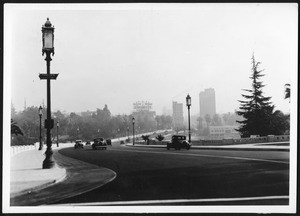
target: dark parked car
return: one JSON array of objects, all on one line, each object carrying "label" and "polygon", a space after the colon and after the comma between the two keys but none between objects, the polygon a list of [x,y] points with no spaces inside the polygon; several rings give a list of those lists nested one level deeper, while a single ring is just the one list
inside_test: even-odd
[{"label": "dark parked car", "polygon": [[82,148],[83,148],[83,145],[82,140],[76,140],[75,143],[74,147],[75,149]]},{"label": "dark parked car", "polygon": [[96,150],[97,149],[106,150],[107,146],[106,148],[107,144],[106,141],[102,138],[95,138],[93,143],[92,145],[92,149]]},{"label": "dark parked car", "polygon": [[182,148],[187,149],[187,150],[191,148],[191,144],[186,140],[186,136],[182,135],[173,135],[172,138],[171,143],[170,141],[167,145],[167,150],[169,150],[171,148],[175,148],[175,150],[180,150]]}]

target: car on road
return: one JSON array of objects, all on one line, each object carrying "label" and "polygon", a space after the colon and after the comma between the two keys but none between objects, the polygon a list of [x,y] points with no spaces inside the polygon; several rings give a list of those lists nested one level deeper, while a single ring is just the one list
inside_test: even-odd
[{"label": "car on road", "polygon": [[91,144],[90,141],[86,141],[86,145],[90,145]]},{"label": "car on road", "polygon": [[191,144],[186,140],[186,136],[184,135],[173,135],[171,140],[168,144],[167,142],[167,150],[169,150],[171,148],[175,148],[175,150],[185,149],[189,150],[191,148]]},{"label": "car on road", "polygon": [[83,148],[83,145],[82,140],[76,140],[75,143],[74,147],[75,149],[82,148]]},{"label": "car on road", "polygon": [[101,137],[99,138],[95,138],[93,143],[92,145],[92,149],[96,150],[97,149],[106,150],[107,146],[107,142],[103,139],[105,138],[101,138]]}]

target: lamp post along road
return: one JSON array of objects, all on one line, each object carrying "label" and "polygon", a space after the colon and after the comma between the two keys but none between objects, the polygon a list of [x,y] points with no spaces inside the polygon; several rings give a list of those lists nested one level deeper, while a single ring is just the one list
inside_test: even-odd
[{"label": "lamp post along road", "polygon": [[40,129],[39,133],[40,131],[39,137],[40,145],[39,146],[39,150],[42,150],[43,147],[42,142],[42,137],[41,133],[42,125],[41,124],[42,114],[43,116],[42,112],[42,108],[40,105],[39,109],[39,113],[40,125]]},{"label": "lamp post along road", "polygon": [[190,113],[191,99],[190,95],[188,94],[186,98],[186,104],[188,108],[188,125],[189,137],[189,141],[191,144],[191,136],[190,121]]},{"label": "lamp post along road", "polygon": [[51,117],[51,92],[50,83],[51,79],[56,79],[58,75],[59,74],[50,74],[50,70],[51,52],[53,56],[54,54],[54,28],[49,20],[49,18],[47,18],[47,20],[43,26],[42,27],[42,43],[43,41],[42,55],[46,54],[47,72],[46,74],[39,74],[40,79],[46,79],[47,81],[47,118],[45,122],[45,127],[47,130],[47,135],[46,139],[47,149],[45,153],[45,159],[43,162],[43,169],[48,169],[53,167],[55,163],[54,162],[52,158],[53,152],[52,150],[51,131],[54,125],[54,121]]},{"label": "lamp post along road", "polygon": [[59,147],[58,133],[59,123],[59,121],[57,121],[57,126],[56,124],[57,128],[57,147]]},{"label": "lamp post along road", "polygon": [[135,118],[133,116],[132,120],[133,128],[133,145],[135,145],[135,136],[134,138],[135,135],[134,130]]},{"label": "lamp post along road", "polygon": [[127,126],[127,130],[128,140],[129,142],[129,126]]}]

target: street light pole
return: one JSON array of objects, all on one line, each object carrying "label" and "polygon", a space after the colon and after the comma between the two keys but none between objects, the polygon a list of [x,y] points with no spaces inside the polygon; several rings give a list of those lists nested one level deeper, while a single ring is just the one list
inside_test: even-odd
[{"label": "street light pole", "polygon": [[40,128],[39,141],[40,141],[39,150],[42,150],[43,147],[42,142],[42,137],[41,132],[42,126],[41,124],[42,114],[43,116],[42,112],[42,108],[40,105],[39,109],[39,113],[40,123]]},{"label": "street light pole", "polygon": [[191,136],[190,121],[190,113],[191,99],[190,95],[188,94],[186,98],[186,104],[188,108],[188,125],[189,137],[189,141],[191,144]]},{"label": "street light pole", "polygon": [[127,131],[128,139],[129,141],[129,126],[127,126]]},{"label": "street light pole", "polygon": [[59,123],[59,122],[58,120],[56,125],[57,127],[57,147],[59,147],[58,133]]},{"label": "street light pole", "polygon": [[51,92],[50,83],[51,79],[56,79],[58,75],[59,74],[50,74],[50,70],[51,52],[53,56],[54,54],[54,28],[49,20],[49,18],[47,18],[47,20],[43,26],[42,27],[42,40],[43,44],[42,53],[43,56],[45,52],[46,54],[46,58],[45,58],[47,65],[47,73],[45,74],[39,74],[40,79],[46,79],[47,81],[47,118],[45,122],[45,126],[47,130],[47,136],[46,141],[47,145],[47,149],[45,153],[45,159],[43,162],[43,169],[48,169],[54,167],[54,161],[52,160],[53,150],[52,152],[51,130],[52,129],[54,125],[54,121],[51,117]]},{"label": "street light pole", "polygon": [[134,130],[135,118],[133,116],[132,120],[133,128],[133,145],[135,145],[135,138],[134,135],[135,137]]}]

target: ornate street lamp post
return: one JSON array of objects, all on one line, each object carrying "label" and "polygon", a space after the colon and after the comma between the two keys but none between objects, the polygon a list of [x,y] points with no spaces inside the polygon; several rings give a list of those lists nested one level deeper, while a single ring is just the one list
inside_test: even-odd
[{"label": "ornate street lamp post", "polygon": [[129,126],[127,126],[127,131],[128,139],[129,141]]},{"label": "ornate street lamp post", "polygon": [[47,73],[45,74],[39,74],[40,79],[46,79],[47,81],[47,118],[45,121],[45,127],[47,130],[47,137],[46,139],[47,149],[45,153],[45,159],[43,162],[43,169],[45,169],[52,168],[54,165],[54,161],[52,160],[53,150],[52,152],[51,130],[52,129],[54,125],[54,121],[51,117],[51,94],[50,83],[51,79],[56,79],[58,75],[59,74],[50,74],[50,70],[51,52],[53,56],[54,54],[54,28],[48,18],[47,17],[47,21],[45,23],[42,27],[42,40],[43,44],[42,53],[43,56],[46,52],[46,57],[45,59],[47,63]]},{"label": "ornate street lamp post", "polygon": [[132,120],[133,128],[133,145],[135,145],[135,138],[134,135],[135,137],[134,130],[135,118],[133,116]]},{"label": "ornate street lamp post", "polygon": [[42,141],[42,137],[41,133],[42,127],[41,123],[42,115],[43,115],[42,110],[43,109],[40,105],[39,109],[39,113],[40,123],[40,129],[39,142],[40,140],[39,150],[42,150],[43,146]]},{"label": "ornate street lamp post", "polygon": [[58,119],[57,121],[57,125],[56,123],[57,129],[57,147],[59,147],[58,133],[59,123]]},{"label": "ornate street lamp post", "polygon": [[191,137],[190,122],[190,113],[191,99],[190,95],[188,94],[186,98],[186,105],[188,108],[188,123],[189,137],[189,142],[191,142]]}]

